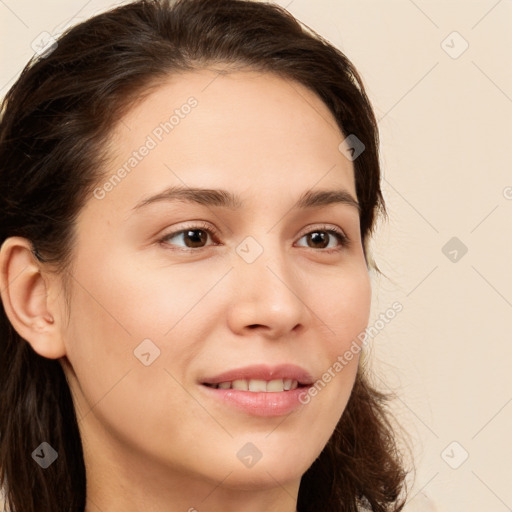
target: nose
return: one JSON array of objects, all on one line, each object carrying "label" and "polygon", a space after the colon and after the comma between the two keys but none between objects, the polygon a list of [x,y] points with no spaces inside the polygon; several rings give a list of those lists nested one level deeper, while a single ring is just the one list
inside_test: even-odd
[{"label": "nose", "polygon": [[311,312],[307,305],[307,294],[303,284],[293,268],[291,262],[282,249],[265,247],[255,261],[244,259],[242,251],[234,256],[234,267],[230,274],[231,284],[231,298],[228,313],[228,321],[230,329],[237,334],[244,335],[255,332],[269,339],[278,339],[291,335],[307,328],[311,318]]}]

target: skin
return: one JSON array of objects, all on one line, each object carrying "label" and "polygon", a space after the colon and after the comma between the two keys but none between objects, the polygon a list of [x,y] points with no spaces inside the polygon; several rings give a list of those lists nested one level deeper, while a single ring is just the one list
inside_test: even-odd
[{"label": "skin", "polygon": [[[28,241],[18,237],[6,240],[0,253],[2,299],[13,326],[44,357],[59,358],[69,382],[79,420],[87,472],[87,511],[218,512],[295,511],[300,479],[325,446],[346,406],[358,367],[358,354],[309,402],[286,416],[263,418],[244,413],[205,396],[200,379],[250,364],[297,363],[318,380],[368,324],[371,288],[359,232],[359,212],[353,205],[340,203],[304,210],[291,209],[301,194],[312,189],[343,189],[356,198],[353,165],[337,148],[344,138],[327,107],[308,89],[273,75],[242,71],[222,75],[206,70],[176,76],[160,85],[126,114],[116,127],[109,142],[110,160],[105,170],[105,181],[122,166],[153,130],[193,95],[199,104],[102,200],[91,196],[77,218],[77,240],[73,255],[69,318],[59,276],[50,273],[30,254]],[[162,201],[134,210],[134,205],[172,185],[225,189],[239,195],[244,204],[239,211],[181,201]],[[199,224],[218,230],[201,245],[180,234],[159,242],[165,235]],[[327,249],[307,235],[325,226],[342,230],[351,242],[345,247],[331,234]],[[235,250],[247,236],[252,236],[264,251],[253,263],[246,262]],[[143,339],[151,339],[161,355],[146,367],[133,354]],[[263,455],[254,466],[247,468],[235,454],[250,441]]]}]

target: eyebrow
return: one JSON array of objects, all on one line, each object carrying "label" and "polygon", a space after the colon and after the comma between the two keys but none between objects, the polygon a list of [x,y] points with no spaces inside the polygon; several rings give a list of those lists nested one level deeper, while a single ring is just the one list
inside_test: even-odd
[{"label": "eyebrow", "polygon": [[[164,201],[181,201],[185,202],[196,203],[207,206],[221,207],[236,211],[240,210],[243,206],[243,201],[235,194],[229,191],[222,189],[216,189],[198,188],[178,186],[172,186],[157,194],[142,200],[132,210],[138,210],[148,205]],[[309,190],[303,193],[291,209],[305,209],[325,207],[334,204],[344,204],[355,207],[360,213],[361,209],[360,205],[357,201],[348,191],[341,189],[331,190],[322,189],[318,190]]]}]

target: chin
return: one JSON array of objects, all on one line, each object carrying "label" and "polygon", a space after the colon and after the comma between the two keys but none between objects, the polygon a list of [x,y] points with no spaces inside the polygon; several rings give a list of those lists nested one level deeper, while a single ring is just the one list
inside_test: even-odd
[{"label": "chin", "polygon": [[223,483],[223,487],[235,490],[246,491],[251,491],[275,488],[277,486],[284,486],[296,482],[300,479],[307,468],[302,472],[297,472],[297,466],[293,467],[288,466],[284,467],[277,464],[273,465],[270,463],[259,468],[255,467],[249,469],[243,468],[237,468],[229,475]]}]

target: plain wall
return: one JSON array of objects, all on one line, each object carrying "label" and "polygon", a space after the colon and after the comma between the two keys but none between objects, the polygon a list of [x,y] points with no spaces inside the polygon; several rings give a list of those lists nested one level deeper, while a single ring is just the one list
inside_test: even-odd
[{"label": "plain wall", "polygon": [[[373,324],[397,300],[404,308],[371,339],[371,361],[382,389],[399,394],[391,408],[414,442],[416,458],[416,481],[410,497],[417,495],[406,510],[425,511],[434,509],[422,501],[427,494],[439,512],[504,512],[512,509],[512,443],[509,439],[512,425],[511,329],[512,305],[512,3],[508,0],[452,1],[412,0],[289,0],[277,2],[344,51],[360,71],[379,120],[383,173],[382,185],[390,219],[380,225],[373,244],[375,257],[385,277],[374,276]],[[56,35],[65,28],[115,3],[107,1],[65,0],[5,0],[0,3],[0,96],[4,95],[34,51],[32,46],[42,32]]]}]

